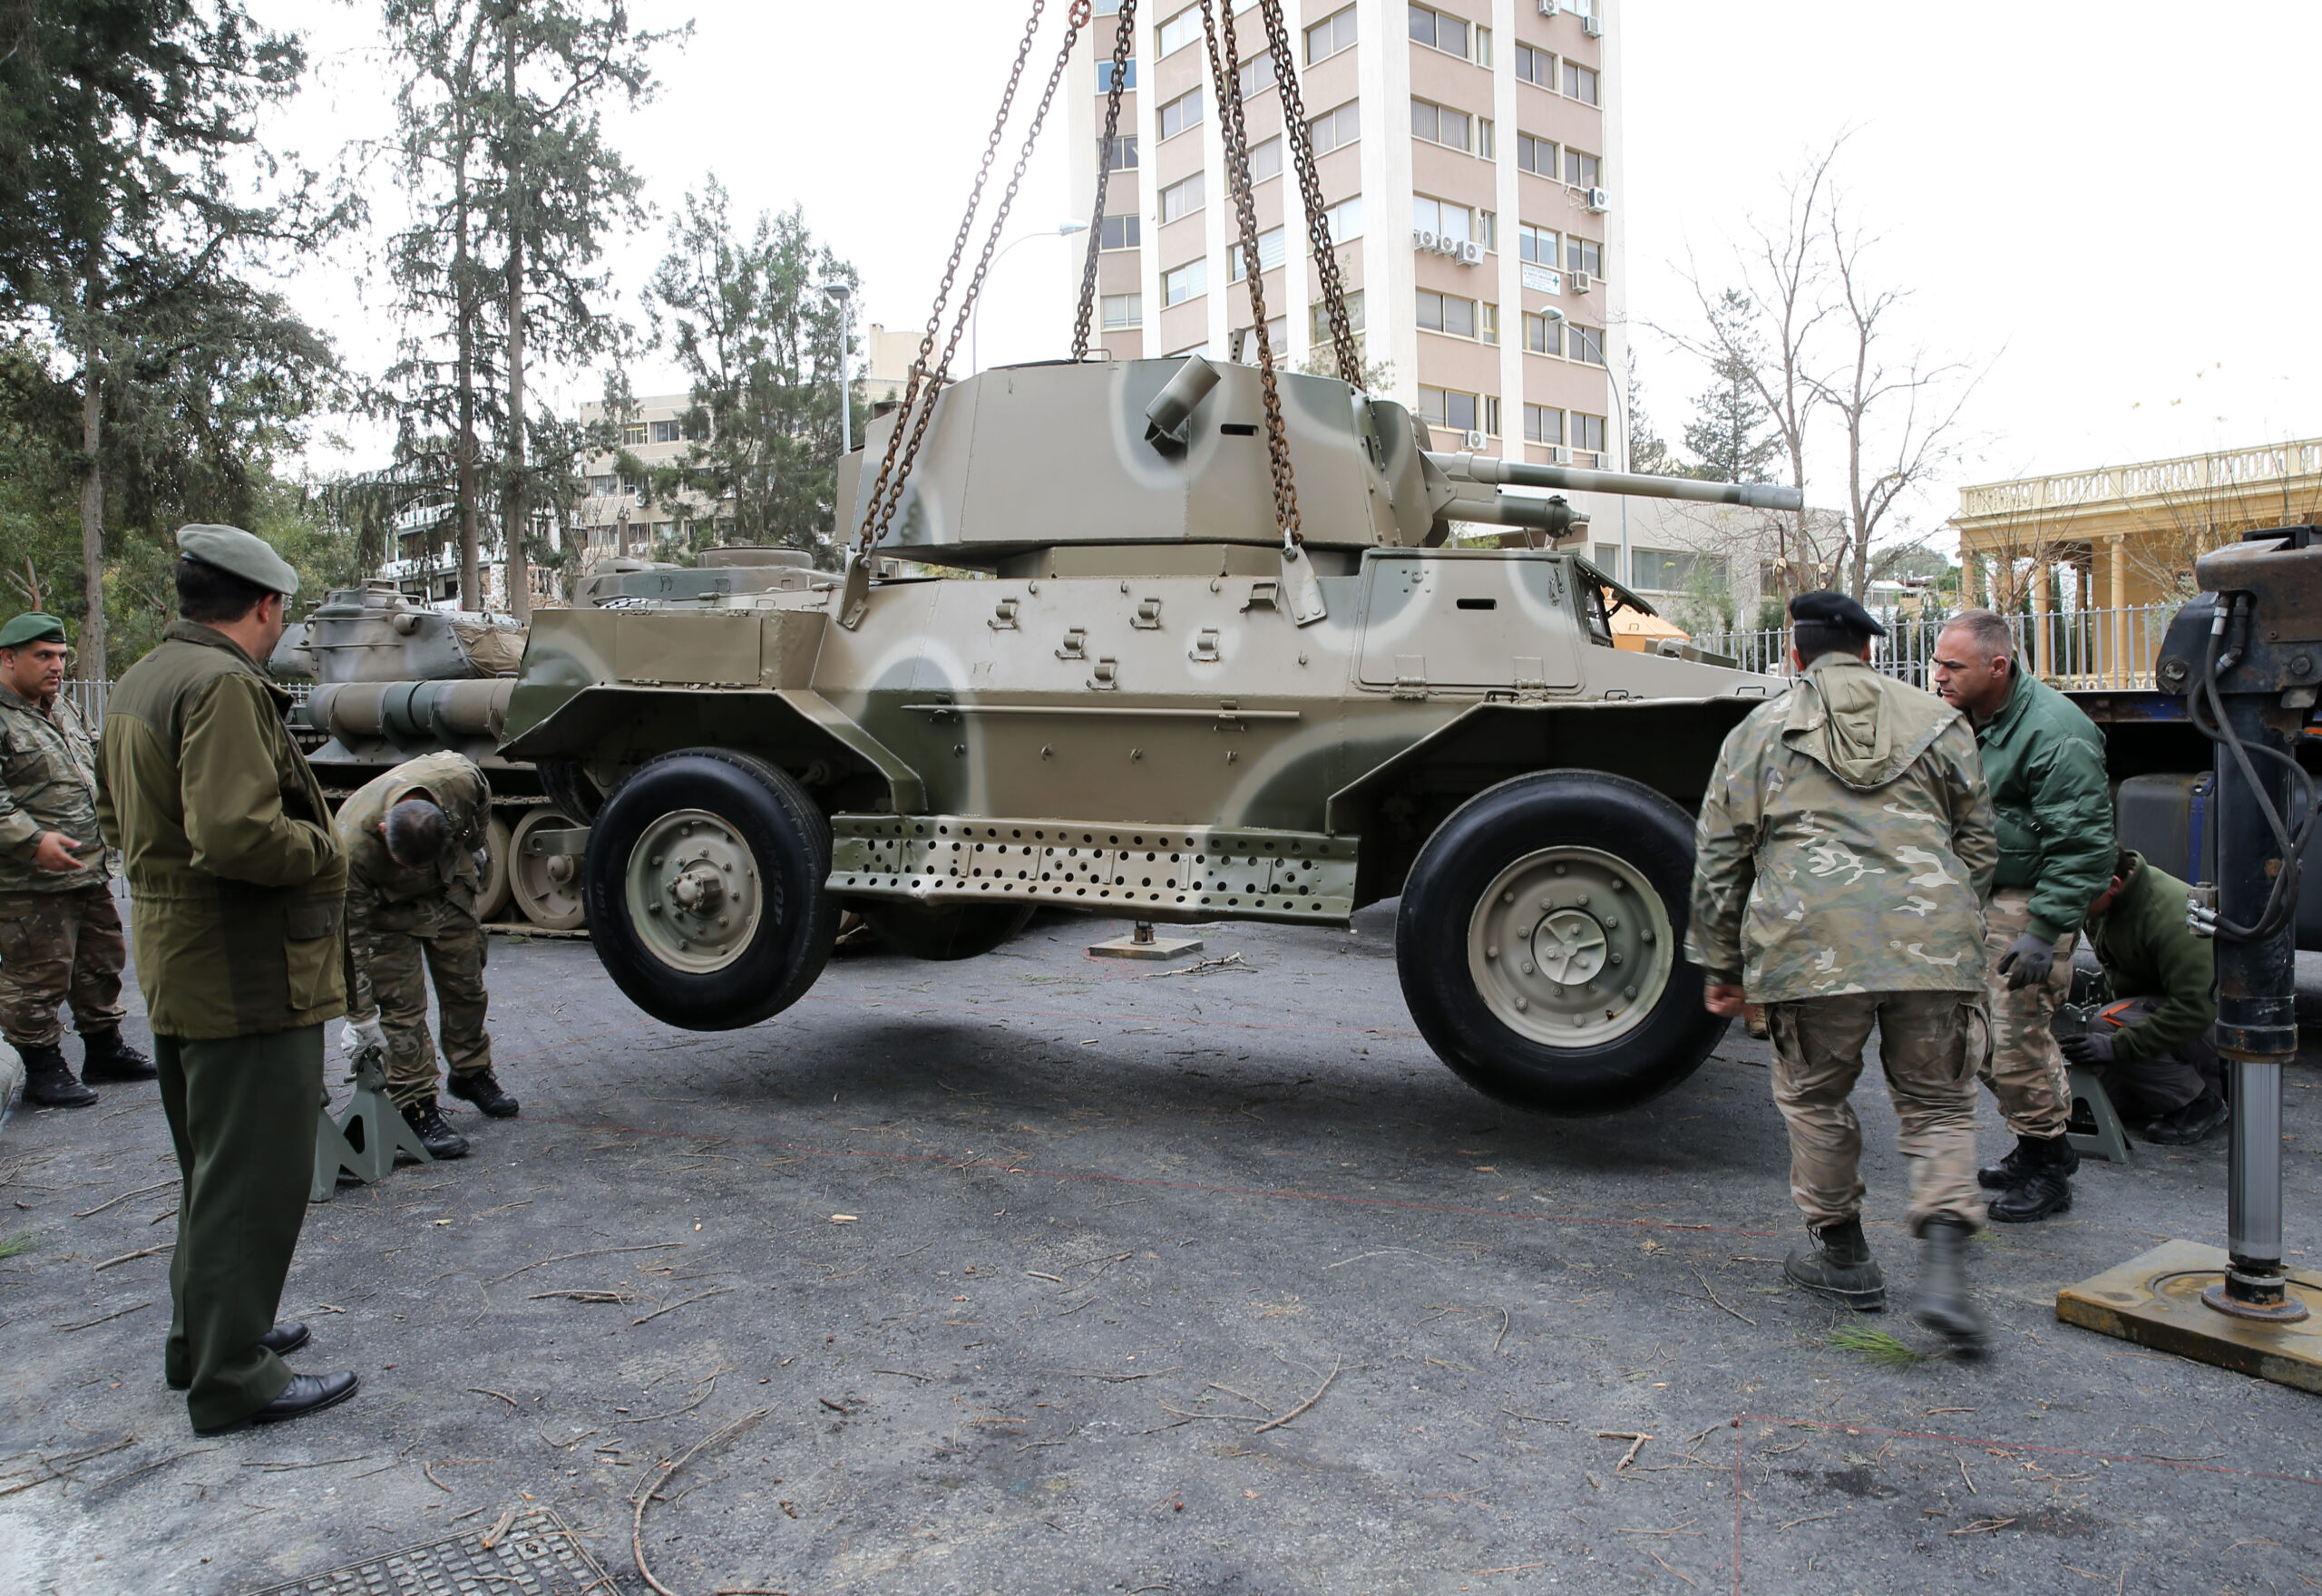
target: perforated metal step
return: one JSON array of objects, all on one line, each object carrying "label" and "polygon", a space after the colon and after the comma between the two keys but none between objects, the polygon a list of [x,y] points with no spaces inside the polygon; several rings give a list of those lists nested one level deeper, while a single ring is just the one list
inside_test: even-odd
[{"label": "perforated metal step", "polygon": [[532,1508],[519,1517],[487,1547],[483,1543],[496,1525],[491,1522],[464,1534],[369,1558],[358,1562],[269,1586],[247,1596],[603,1596],[619,1589],[558,1516],[546,1509]]}]

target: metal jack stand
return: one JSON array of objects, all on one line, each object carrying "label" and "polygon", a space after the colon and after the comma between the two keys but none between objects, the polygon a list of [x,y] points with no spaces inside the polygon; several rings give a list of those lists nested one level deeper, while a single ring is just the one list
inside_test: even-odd
[{"label": "metal jack stand", "polygon": [[1200,950],[1205,943],[1198,938],[1157,938],[1152,922],[1135,921],[1131,936],[1105,940],[1089,946],[1087,950],[1090,956],[1141,959],[1166,959],[1183,954]]},{"label": "metal jack stand", "polygon": [[2204,594],[2180,611],[2163,644],[2156,675],[2162,689],[2186,696],[2193,723],[2218,743],[2219,883],[2196,889],[2188,914],[2196,927],[2218,937],[2219,1048],[2229,1064],[2232,1112],[2227,1251],[2175,1240],[2058,1295],[2058,1318],[2109,1335],[2306,1389],[2322,1391],[2322,1277],[2283,1264],[2281,1157],[2282,1067],[2296,1056],[2294,941],[2301,855],[2316,815],[2316,786],[2293,757],[2322,682],[2322,529],[2298,527],[2262,532],[2202,558],[2196,569]]},{"label": "metal jack stand", "polygon": [[360,1183],[376,1183],[393,1171],[398,1153],[407,1153],[424,1163],[434,1160],[386,1095],[380,1050],[368,1046],[356,1056],[355,1090],[344,1112],[335,1121],[325,1104],[317,1128],[316,1163],[309,1202],[327,1202],[335,1192],[342,1173]]}]

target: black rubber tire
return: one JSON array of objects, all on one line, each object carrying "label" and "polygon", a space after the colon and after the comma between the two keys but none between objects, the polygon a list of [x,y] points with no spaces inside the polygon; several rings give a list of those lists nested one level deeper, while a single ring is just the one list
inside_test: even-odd
[{"label": "black rubber tire", "polygon": [[1516,777],[1475,796],[1446,820],[1424,846],[1407,880],[1396,924],[1396,959],[1403,994],[1420,1031],[1442,1061],[1478,1091],[1511,1105],[1561,1117],[1597,1116],[1634,1107],[1671,1089],[1693,1074],[1722,1038],[1728,1022],[1703,1010],[1702,971],[1688,962],[1677,962],[1657,1003],[1639,1026],[1610,1042],[1566,1050],[1546,1046],[1507,1027],[1478,992],[1468,962],[1468,931],[1478,899],[1513,861],[1540,849],[1566,845],[1599,849],[1626,861],[1658,891],[1677,939],[1683,935],[1694,861],[1693,821],[1669,799],[1634,781],[1600,772],[1556,771]]},{"label": "black rubber tire", "polygon": [[543,761],[535,764],[535,775],[542,793],[551,804],[580,824],[592,824],[603,803],[603,794],[577,761]]},{"label": "black rubber tire", "polygon": [[[609,975],[633,1003],[658,1020],[695,1031],[729,1029],[752,1025],[790,1006],[814,984],[827,960],[835,934],[839,908],[824,888],[831,870],[832,842],[828,821],[790,776],[763,760],[723,750],[692,749],[664,755],[639,768],[606,800],[592,823],[584,868],[585,899],[592,944]],[[630,921],[624,879],[635,843],[650,822],[671,811],[691,808],[715,813],[743,836],[754,856],[766,898],[766,912],[753,939],[734,962],[708,974],[674,969],[653,955]]]},{"label": "black rubber tire", "polygon": [[977,957],[995,950],[1020,933],[1034,913],[1030,903],[957,903],[924,907],[883,901],[861,903],[859,910],[884,945],[897,952],[923,960],[950,961]]}]

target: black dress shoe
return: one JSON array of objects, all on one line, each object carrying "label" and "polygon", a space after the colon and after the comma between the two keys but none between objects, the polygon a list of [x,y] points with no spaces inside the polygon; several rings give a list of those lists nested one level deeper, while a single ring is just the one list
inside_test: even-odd
[{"label": "black dress shoe", "polygon": [[125,1043],[118,1030],[83,1036],[83,1077],[117,1081],[144,1081],[157,1079],[159,1070],[151,1058]]},{"label": "black dress shoe", "polygon": [[355,1394],[359,1387],[359,1377],[354,1371],[325,1376],[294,1375],[283,1391],[272,1401],[245,1417],[224,1426],[198,1430],[197,1434],[205,1436],[221,1435],[248,1425],[268,1425],[284,1422],[332,1406]]},{"label": "black dress shoe", "polygon": [[[306,1345],[311,1338],[309,1328],[301,1321],[286,1321],[276,1325],[259,1338],[260,1345],[278,1356],[283,1356]],[[190,1382],[169,1377],[166,1382],[171,1389],[181,1391],[190,1388]]]},{"label": "black dress shoe", "polygon": [[447,1085],[448,1095],[471,1102],[486,1116],[496,1118],[516,1117],[521,1110],[519,1101],[507,1094],[500,1085],[490,1068],[476,1072],[452,1075]]}]

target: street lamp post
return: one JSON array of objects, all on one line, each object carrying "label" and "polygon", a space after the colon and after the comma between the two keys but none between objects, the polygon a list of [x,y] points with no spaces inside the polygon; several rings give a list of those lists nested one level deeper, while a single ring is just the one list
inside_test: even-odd
[{"label": "street lamp post", "polygon": [[[992,269],[996,270],[1000,261],[1021,243],[1049,237],[1064,237],[1088,230],[1089,223],[1079,220],[1068,220],[1057,227],[1051,234],[1047,232],[1025,235],[1005,245],[993,259]],[[979,294],[971,326],[971,375],[980,369],[980,317],[983,301],[982,296]],[[986,275],[988,286],[990,274],[989,270]]]},{"label": "street lamp post", "polygon": [[842,431],[842,457],[852,452],[851,413],[850,352],[853,323],[852,289],[844,283],[827,282],[819,286],[819,291],[838,302],[842,311],[843,320],[839,361],[840,414]]},{"label": "street lamp post", "polygon": [[[1619,439],[1622,446],[1619,452],[1620,468],[1625,472],[1630,466],[1629,456],[1630,431],[1626,402],[1608,362],[1603,365],[1620,425]],[[1634,574],[1630,550],[1627,495],[1620,498],[1621,522],[1619,580],[1634,585]],[[1547,307],[1541,314],[1551,323],[1567,323],[1566,313],[1558,307]]]}]

